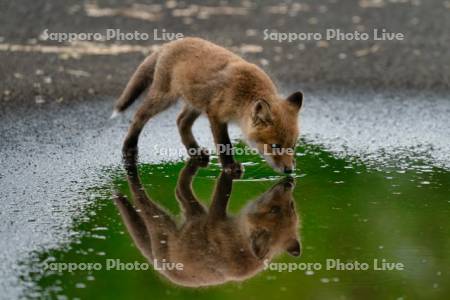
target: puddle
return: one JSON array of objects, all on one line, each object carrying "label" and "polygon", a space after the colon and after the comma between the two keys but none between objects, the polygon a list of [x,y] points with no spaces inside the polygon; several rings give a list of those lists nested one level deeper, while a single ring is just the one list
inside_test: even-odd
[{"label": "puddle", "polygon": [[[302,167],[293,194],[301,224],[298,233],[302,241],[303,255],[299,258],[282,254],[274,258],[273,263],[320,263],[322,270],[313,269],[284,272],[264,270],[246,280],[202,289],[181,288],[154,270],[125,270],[118,262],[125,264],[143,264],[147,262],[132,240],[112,200],[111,190],[119,190],[133,200],[122,168],[107,171],[105,175],[111,179],[109,183],[86,191],[84,196],[91,199],[91,204],[74,225],[72,241],[64,248],[36,253],[36,261],[22,263],[30,271],[23,279],[28,287],[24,292],[27,297],[61,297],[85,299],[94,295],[100,299],[138,297],[144,295],[161,298],[219,297],[225,299],[244,297],[264,299],[273,297],[274,290],[285,298],[301,295],[312,299],[365,297],[371,299],[394,297],[406,299],[411,298],[442,299],[448,294],[448,239],[450,232],[449,172],[417,162],[414,169],[403,171],[386,169],[382,171],[367,168],[364,164],[334,157],[319,147],[306,144],[298,149],[298,164]],[[179,215],[180,211],[174,191],[179,174],[184,162],[164,164],[139,164],[139,177],[149,197],[167,210],[170,214]],[[256,157],[249,157],[245,177],[234,182],[229,207],[231,213],[238,214],[246,204],[271,188],[280,179]],[[193,180],[193,190],[202,203],[208,206],[220,170],[213,165],[209,168],[200,170]],[[100,270],[64,272],[43,270],[45,264],[56,263],[98,264]],[[370,264],[369,271],[326,270],[327,259],[337,259],[343,262],[356,261]],[[404,264],[404,271],[375,271],[372,267],[375,259]],[[115,267],[109,259],[117,261]]]},{"label": "puddle", "polygon": [[[282,297],[329,298],[406,298],[442,299],[448,296],[449,234],[450,186],[449,129],[447,120],[450,113],[449,103],[443,97],[423,95],[419,97],[390,94],[331,95],[325,94],[311,95],[303,112],[302,126],[303,136],[297,156],[298,173],[294,196],[301,225],[298,233],[302,241],[303,253],[300,259],[283,254],[275,256],[273,262],[320,263],[325,268],[327,258],[372,263],[374,259],[405,264],[405,271],[347,271],[325,270],[282,272],[267,269],[239,283],[234,282],[199,290],[179,287],[154,271],[111,271],[43,272],[43,262],[101,263],[104,267],[106,259],[113,258],[125,262],[146,262],[129,235],[112,200],[111,190],[118,189],[132,199],[127,189],[126,177],[120,162],[120,145],[128,124],[127,118],[109,122],[112,99],[48,109],[37,107],[33,113],[17,111],[13,114],[4,114],[1,119],[0,144],[2,169],[0,178],[3,204],[0,252],[0,285],[5,297],[43,298],[47,296],[85,299],[94,294],[98,298],[127,298],[149,294],[158,298],[178,297],[264,298],[276,292]],[[164,148],[181,149],[174,118],[177,107],[160,115],[148,124],[141,140],[140,177],[149,196],[174,215],[180,212],[173,192],[182,166],[180,151],[162,152]],[[281,177],[273,172],[256,157],[239,157],[246,169],[244,178],[234,181],[229,208],[230,212],[236,214],[248,203],[272,187]],[[196,195],[204,203],[208,205],[219,169],[215,160],[197,175],[193,184]],[[193,130],[202,145],[212,147],[207,121],[200,118]],[[238,130],[232,128],[231,137],[239,138]]]}]

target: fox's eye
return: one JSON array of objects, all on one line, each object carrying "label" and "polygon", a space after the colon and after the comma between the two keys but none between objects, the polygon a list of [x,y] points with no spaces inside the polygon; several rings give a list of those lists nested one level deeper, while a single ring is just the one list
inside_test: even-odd
[{"label": "fox's eye", "polygon": [[272,149],[279,149],[283,147],[279,144],[271,144]]},{"label": "fox's eye", "polygon": [[281,212],[281,207],[279,206],[272,206],[270,210],[270,213],[273,214],[277,214]]}]

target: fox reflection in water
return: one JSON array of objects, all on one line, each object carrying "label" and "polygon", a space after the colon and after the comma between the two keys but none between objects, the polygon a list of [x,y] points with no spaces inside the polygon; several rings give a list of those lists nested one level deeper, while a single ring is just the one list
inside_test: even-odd
[{"label": "fox reflection in water", "polygon": [[264,261],[269,261],[276,255],[285,251],[294,256],[300,256],[301,248],[298,236],[298,218],[292,193],[295,181],[291,178],[285,178],[271,188],[258,198],[247,205],[235,216],[227,215],[227,205],[232,189],[233,179],[232,175],[222,172],[217,180],[211,204],[209,209],[199,202],[192,189],[192,181],[199,168],[206,164],[196,160],[189,160],[180,173],[175,192],[182,209],[184,217],[182,224],[177,224],[171,216],[148,197],[141,184],[135,158],[126,160],[127,177],[137,211],[123,195],[116,195],[115,202],[126,226],[136,245],[150,263],[154,262],[182,266],[182,270],[175,268],[169,268],[158,271],[174,283],[183,286],[197,287],[221,284],[230,281],[241,281],[251,277],[263,270]]}]

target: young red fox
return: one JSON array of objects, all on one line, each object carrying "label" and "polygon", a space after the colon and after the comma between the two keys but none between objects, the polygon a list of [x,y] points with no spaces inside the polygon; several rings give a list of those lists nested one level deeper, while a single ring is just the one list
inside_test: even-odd
[{"label": "young red fox", "polygon": [[135,72],[115,105],[113,116],[125,110],[148,87],[148,92],[140,107],[134,116],[123,145],[124,154],[136,152],[139,134],[149,119],[177,102],[178,98],[183,98],[185,105],[177,120],[178,126],[182,141],[190,154],[194,153],[204,159],[208,159],[208,153],[199,146],[192,133],[192,125],[201,113],[205,113],[209,120],[221,163],[225,170],[238,173],[242,172],[240,164],[235,162],[229,151],[219,151],[232,148],[227,129],[228,122],[236,122],[240,127],[248,143],[256,148],[273,168],[279,172],[290,173],[294,170],[294,149],[299,134],[298,123],[298,113],[302,105],[303,97],[302,92],[296,92],[284,100],[279,96],[274,84],[265,72],[255,65],[247,62],[240,57],[225,49],[210,42],[197,38],[184,38],[166,44],[146,58]]}]

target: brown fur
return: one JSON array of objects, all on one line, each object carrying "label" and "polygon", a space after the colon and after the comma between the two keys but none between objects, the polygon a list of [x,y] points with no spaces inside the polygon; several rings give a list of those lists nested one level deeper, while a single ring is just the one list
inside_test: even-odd
[{"label": "brown fur", "polygon": [[269,261],[276,255],[284,251],[296,256],[300,255],[301,249],[298,237],[298,220],[292,196],[293,179],[289,178],[280,182],[244,208],[235,216],[229,216],[226,211],[232,188],[233,178],[231,174],[222,172],[217,182],[209,210],[197,200],[191,186],[194,176],[202,163],[198,160],[189,160],[180,174],[176,189],[176,196],[183,210],[184,220],[182,224],[177,225],[172,217],[149,199],[140,182],[134,157],[129,159],[126,166],[128,173],[128,180],[138,213],[125,197],[118,195],[115,200],[123,220],[135,243],[144,256],[151,262],[155,259],[159,262],[164,260],[169,263],[183,263],[183,270],[164,270],[159,272],[171,281],[179,285],[195,287],[221,284],[230,281],[241,281],[253,276],[263,269],[264,261]]},{"label": "brown fur", "polygon": [[[246,61],[229,51],[210,42],[197,38],[183,38],[166,44],[158,51],[150,55],[137,69],[115,106],[115,112],[121,112],[131,104],[146,87],[150,88],[134,117],[124,143],[124,153],[137,151],[138,137],[145,124],[150,118],[174,104],[180,97],[184,100],[185,106],[177,121],[182,141],[187,149],[196,149],[201,150],[194,137],[191,130],[192,125],[201,113],[205,113],[210,122],[215,144],[231,145],[227,129],[228,122],[237,122],[249,143],[256,147],[266,158],[273,168],[281,172],[290,173],[294,167],[294,154],[280,154],[264,153],[264,147],[271,149],[272,145],[278,145],[283,148],[293,148],[298,138],[298,112],[302,104],[303,96],[300,92],[295,93],[285,100],[280,97],[275,86],[266,73],[257,66]],[[240,165],[234,162],[233,157],[225,153],[219,153],[222,164],[227,170],[241,170]],[[206,157],[205,151],[196,153]]]}]

